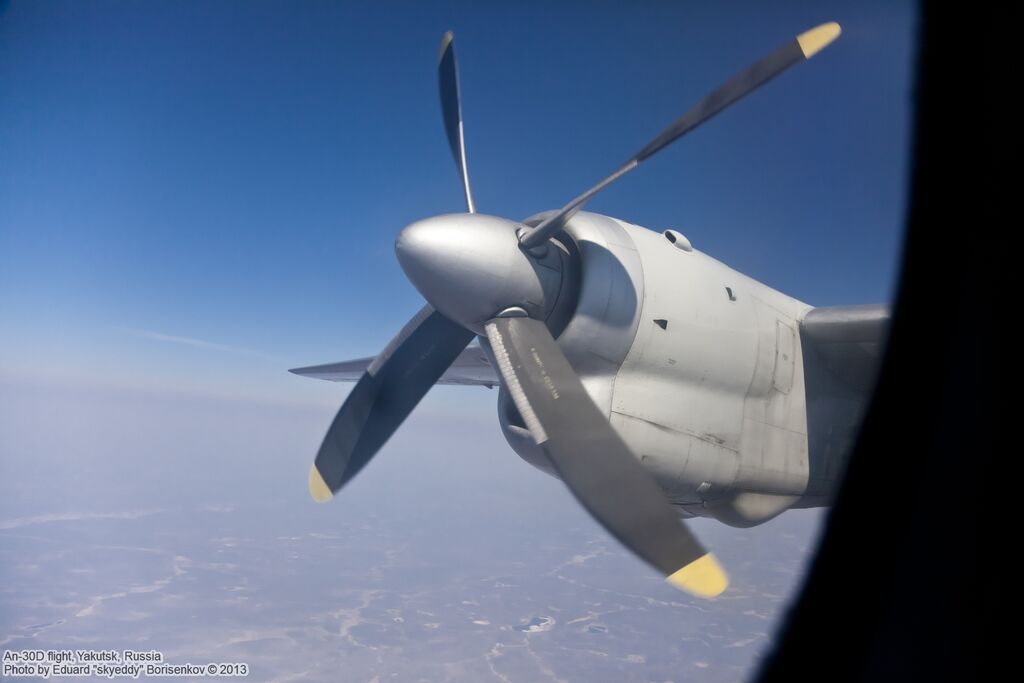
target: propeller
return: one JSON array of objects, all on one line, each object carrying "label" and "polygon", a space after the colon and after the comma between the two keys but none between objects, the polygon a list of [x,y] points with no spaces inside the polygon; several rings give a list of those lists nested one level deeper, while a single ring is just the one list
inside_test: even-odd
[{"label": "propeller", "polygon": [[426,305],[398,334],[372,362],[348,396],[330,426],[309,474],[309,491],[316,502],[325,502],[366,465],[472,339],[473,333],[444,317]]},{"label": "propeller", "polygon": [[309,487],[315,500],[326,501],[364,467],[476,334],[486,336],[503,382],[533,437],[567,487],[590,514],[617,539],[676,586],[701,597],[717,596],[729,582],[719,563],[684,526],[656,482],[593,401],[544,321],[561,292],[561,271],[569,252],[543,248],[591,197],[648,158],[789,67],[816,54],[840,34],[839,24],[828,23],[807,31],[732,78],[680,117],[619,169],[531,229],[515,221],[475,213],[467,169],[457,70],[451,31],[442,40],[439,64],[440,96],[446,135],[463,184],[468,213],[433,217],[407,226],[396,239],[396,254],[407,277],[429,302],[373,361],[345,401],[328,430],[310,474]]},{"label": "propeller", "polygon": [[[310,472],[308,484],[311,495],[317,502],[325,502],[357,474],[385,443],[475,335],[427,305],[411,320],[372,362],[348,396],[329,427]],[[450,147],[462,180],[469,214],[476,213],[469,184],[464,143],[459,88],[452,33],[448,31],[442,39],[439,61],[439,83],[444,125]]]},{"label": "propeller", "polygon": [[635,155],[603,180],[574,199],[534,228],[520,237],[525,248],[535,248],[560,230],[571,217],[593,196],[652,156],[793,65],[808,59],[836,39],[842,33],[838,23],[830,22],[805,32],[737,74],[704,98],[671,124]]},{"label": "propeller", "polygon": [[670,582],[700,597],[713,597],[724,591],[728,579],[718,563],[680,521],[651,475],[646,471],[589,396],[545,324],[513,310],[513,317],[498,317],[486,323],[486,331],[502,379],[536,443],[543,449],[563,481],[589,513],[624,545],[667,577]]},{"label": "propeller", "polygon": [[476,212],[470,188],[465,148],[459,81],[452,32],[448,30],[442,40],[439,61],[439,85],[443,119],[447,137],[457,169],[462,180],[468,213]]}]

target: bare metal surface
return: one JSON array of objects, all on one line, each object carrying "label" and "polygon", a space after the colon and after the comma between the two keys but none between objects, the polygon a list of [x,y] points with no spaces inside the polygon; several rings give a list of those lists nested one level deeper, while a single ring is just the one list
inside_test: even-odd
[{"label": "bare metal surface", "polygon": [[562,250],[550,248],[541,259],[533,257],[520,248],[516,235],[518,224],[509,220],[481,214],[449,214],[418,221],[402,230],[395,243],[397,257],[406,275],[427,301],[446,316],[478,334],[484,334],[483,323],[510,306],[520,306],[532,317],[543,320],[552,310],[562,283]]}]

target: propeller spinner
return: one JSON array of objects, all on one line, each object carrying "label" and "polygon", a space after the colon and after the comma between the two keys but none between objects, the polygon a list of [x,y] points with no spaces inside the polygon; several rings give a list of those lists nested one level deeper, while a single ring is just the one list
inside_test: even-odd
[{"label": "propeller spinner", "polygon": [[639,164],[791,66],[809,58],[840,36],[840,25],[829,22],[804,33],[742,71],[690,109],[616,171],[532,228],[511,220],[476,213],[468,178],[458,77],[451,31],[443,37],[439,65],[440,93],[445,130],[463,186],[468,213],[433,217],[410,225],[398,235],[395,252],[406,275],[429,302],[377,356],[346,399],[327,432],[310,473],[309,487],[314,500],[325,502],[365,466],[475,335],[486,336],[497,361],[500,377],[538,446],[545,452],[561,479],[589,513],[625,546],[664,575],[672,584],[701,597],[715,597],[725,589],[729,580],[717,561],[685,527],[658,485],[593,402],[545,323],[559,294],[562,251],[546,246],[590,198]]}]

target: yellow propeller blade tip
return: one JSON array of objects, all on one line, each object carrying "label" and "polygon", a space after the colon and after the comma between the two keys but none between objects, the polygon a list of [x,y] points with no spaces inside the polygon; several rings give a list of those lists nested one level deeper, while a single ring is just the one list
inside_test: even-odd
[{"label": "yellow propeller blade tip", "polygon": [[713,554],[708,553],[678,570],[666,578],[669,583],[693,595],[704,598],[712,598],[721,594],[728,585],[728,577]]},{"label": "yellow propeller blade tip", "polygon": [[324,503],[331,499],[333,495],[330,489],[326,484],[323,478],[314,464],[311,468],[309,476],[308,485],[309,491],[313,500],[319,503]]},{"label": "yellow propeller blade tip", "polygon": [[841,28],[839,24],[835,22],[830,22],[818,26],[797,36],[797,41],[806,59],[810,58],[832,42],[841,35]]}]

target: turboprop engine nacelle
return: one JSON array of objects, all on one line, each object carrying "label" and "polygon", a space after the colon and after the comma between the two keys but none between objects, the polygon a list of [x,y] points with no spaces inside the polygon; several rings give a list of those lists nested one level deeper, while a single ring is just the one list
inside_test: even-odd
[{"label": "turboprop engine nacelle", "polygon": [[[797,321],[811,307],[763,285],[696,250],[676,230],[658,233],[605,216],[581,212],[564,229],[576,252],[565,259],[578,261],[579,278],[572,311],[557,340],[591,397],[683,515],[711,516],[733,526],[749,526],[763,522],[797,503],[807,491],[810,475],[802,368]],[[506,390],[499,391],[498,412],[503,434],[513,450],[533,466],[557,477],[545,454],[531,437]]]}]

